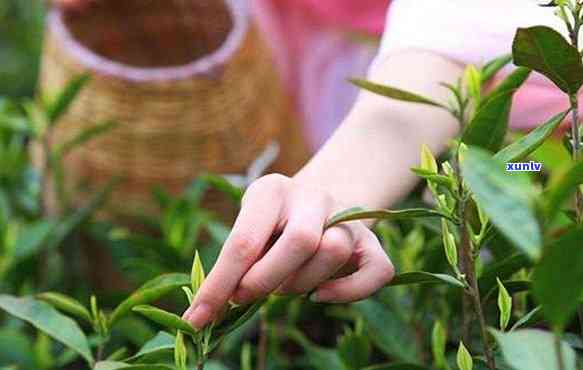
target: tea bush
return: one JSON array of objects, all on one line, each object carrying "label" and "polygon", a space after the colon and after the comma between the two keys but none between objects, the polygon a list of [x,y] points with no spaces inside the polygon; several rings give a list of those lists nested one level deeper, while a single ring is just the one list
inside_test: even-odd
[{"label": "tea bush", "polygon": [[[158,219],[141,218],[145,231],[134,231],[92,218],[118,180],[97,193],[84,207],[76,208],[71,201],[74,189],[67,189],[62,161],[65,154],[117,125],[108,122],[92,127],[67,143],[54,147],[47,138],[88,78],[81,76],[60,94],[31,101],[0,102],[0,273],[3,279],[0,306],[6,313],[0,333],[0,365],[20,369],[88,368],[99,369],[190,369],[445,370],[570,370],[583,369],[580,353],[583,348],[583,168],[577,95],[583,83],[583,61],[578,43],[583,7],[578,1],[558,0],[545,4],[564,21],[571,37],[567,40],[551,28],[539,26],[517,30],[512,52],[481,67],[469,65],[456,84],[442,84],[452,95],[447,106],[411,92],[362,80],[352,80],[357,86],[389,98],[447,110],[458,121],[461,135],[452,141],[448,153],[438,160],[425,145],[420,152],[420,166],[411,170],[425,181],[435,203],[431,209],[415,195],[396,210],[350,209],[331,218],[325,227],[360,219],[378,219],[377,232],[401,272],[374,297],[348,305],[313,304],[302,297],[271,296],[247,306],[229,305],[220,319],[198,332],[180,317],[208,273],[229,230],[214,213],[203,208],[201,200],[208,188],[217,188],[237,204],[243,191],[220,176],[201,176],[177,198],[157,189],[154,193],[162,214]],[[558,113],[525,136],[507,133],[514,94],[533,72],[548,77],[571,104],[570,110]],[[82,247],[87,239],[109,250],[127,280],[142,286],[133,293],[99,292],[99,301],[91,290],[82,261]],[[529,160],[543,163],[544,172],[507,172],[508,164]],[[46,160],[40,171],[32,167],[27,148],[32,144],[43,148]],[[489,90],[495,75],[512,61],[519,67]],[[43,209],[45,196],[58,199],[57,213]],[[560,125],[571,117],[570,129],[559,139]],[[49,182],[55,194],[46,194]]]},{"label": "tea bush", "polygon": [[42,38],[44,14],[44,5],[42,1],[32,0],[3,0],[0,4],[0,59],[2,63],[0,70],[0,79],[2,83],[0,87],[0,95],[6,95],[16,97],[33,95],[38,69],[40,52],[42,45]]}]

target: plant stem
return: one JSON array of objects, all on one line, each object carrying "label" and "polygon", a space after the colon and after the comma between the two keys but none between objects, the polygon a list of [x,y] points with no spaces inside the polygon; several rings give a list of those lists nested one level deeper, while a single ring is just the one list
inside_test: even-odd
[{"label": "plant stem", "polygon": [[262,309],[260,313],[260,319],[259,340],[257,350],[257,370],[266,370],[267,361],[268,339],[268,324],[265,312],[266,311]]},{"label": "plant stem", "polygon": [[50,192],[51,162],[50,154],[51,152],[51,148],[50,141],[48,133],[42,138],[40,144],[42,148],[44,159],[43,168],[41,176],[41,193],[40,206],[41,206],[43,215],[47,216],[51,216],[49,213],[49,207],[46,206],[49,201],[50,196]]},{"label": "plant stem", "polygon": [[[489,339],[487,330],[487,326],[483,310],[479,288],[476,275],[474,253],[468,227],[466,209],[469,195],[463,184],[459,157],[461,146],[461,139],[458,143],[453,162],[454,171],[458,180],[457,198],[456,207],[457,214],[461,223],[459,230],[461,239],[461,245],[458,251],[459,268],[464,275],[468,286],[463,296],[463,313],[462,338],[464,342],[469,344],[470,340],[471,317],[470,302],[472,300],[475,314],[478,316],[482,341],[483,343],[487,366],[489,370],[496,370],[496,365]],[[459,113],[456,117],[462,132],[466,125],[465,109],[467,108],[467,102],[459,101]]]},{"label": "plant stem", "polygon": [[[475,263],[468,229],[465,221],[465,217],[462,217],[463,223],[461,226],[461,239],[460,262],[462,271],[465,275],[469,285],[467,294],[472,299],[475,313],[478,316],[481,336],[484,348],[487,365],[490,370],[496,370],[495,360],[491,348],[487,330],[487,326],[482,306],[480,294],[475,269]],[[465,208],[465,201],[462,205],[462,209]],[[462,215],[465,215],[465,211],[462,211]]]},{"label": "plant stem", "polygon": [[[573,142],[572,145],[572,155],[575,162],[579,161],[581,146],[581,139],[579,133],[579,112],[578,93],[569,95],[572,112],[572,117],[571,134]],[[566,23],[569,30],[572,45],[579,51],[579,34],[582,26],[581,17],[581,13],[583,6],[577,1],[573,10],[574,25],[571,28],[569,22]],[[576,219],[578,224],[583,224],[583,195],[578,187],[576,191],[575,200],[575,205]],[[578,310],[578,318],[580,326],[580,334],[583,338],[583,307],[580,306]],[[560,358],[560,362],[562,362],[562,358]]]},{"label": "plant stem", "polygon": [[559,332],[555,332],[554,341],[555,347],[555,351],[557,358],[558,369],[561,370],[565,370],[565,368],[563,356],[563,352],[561,340],[561,336]]},{"label": "plant stem", "polygon": [[472,303],[471,297],[465,291],[462,297],[462,320],[461,337],[463,342],[469,345],[471,342],[471,326],[473,318]]},{"label": "plant stem", "polygon": [[[469,345],[471,337],[472,311],[472,307],[471,297],[466,292],[462,296],[462,316],[461,337],[463,342]],[[454,172],[457,178],[458,179],[462,179],[459,157],[460,150],[462,143],[461,138],[456,147],[452,160]],[[457,120],[461,132],[463,132],[466,125],[465,115],[466,104],[458,98],[459,112],[454,115]],[[457,191],[458,195],[458,214],[463,223],[465,221],[463,216],[464,212],[461,210],[466,206],[459,207],[460,203],[465,203],[461,200],[463,191],[462,181],[460,180]],[[462,249],[458,248],[458,259],[461,272],[464,273],[469,266],[462,266],[464,259]]]},{"label": "plant stem", "polygon": [[102,344],[100,344],[97,349],[97,351],[96,355],[97,361],[101,361],[103,358],[104,345]]},{"label": "plant stem", "polygon": [[[579,161],[581,141],[579,133],[578,110],[579,112],[578,95],[570,95],[570,99],[572,111],[572,117],[571,134],[573,142],[572,147],[573,151],[572,156],[575,162]],[[575,206],[576,220],[578,224],[583,224],[583,195],[578,187],[575,193]],[[580,326],[580,336],[583,337],[583,307],[578,307],[578,318]]]},{"label": "plant stem", "polygon": [[[579,134],[579,124],[578,119],[579,109],[578,98],[576,94],[570,96],[570,100],[572,112],[572,117],[571,134],[573,142],[572,145],[572,156],[574,161],[576,162],[579,160],[581,148],[581,142]],[[580,190],[577,188],[576,194],[575,207],[577,222],[579,223],[583,223],[583,197]]]}]

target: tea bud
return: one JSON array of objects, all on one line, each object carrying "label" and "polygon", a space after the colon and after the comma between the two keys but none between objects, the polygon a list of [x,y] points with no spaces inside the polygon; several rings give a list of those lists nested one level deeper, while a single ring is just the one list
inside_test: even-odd
[{"label": "tea bud", "polygon": [[421,169],[436,174],[438,173],[438,168],[436,160],[428,146],[424,145],[422,145],[421,152]]}]

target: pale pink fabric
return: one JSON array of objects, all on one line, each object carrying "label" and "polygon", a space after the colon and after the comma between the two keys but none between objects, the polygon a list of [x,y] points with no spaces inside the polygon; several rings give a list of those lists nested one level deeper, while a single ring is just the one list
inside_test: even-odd
[{"label": "pale pink fabric", "polygon": [[291,1],[298,4],[303,4],[310,9],[322,19],[328,23],[334,25],[344,28],[352,28],[352,29],[380,35],[384,28],[386,11],[390,0],[295,0]]},{"label": "pale pink fabric", "polygon": [[358,90],[347,82],[348,77],[364,77],[370,64],[377,52],[379,43],[363,41],[350,33],[367,32],[372,37],[383,29],[388,0],[253,0],[253,9],[257,19],[270,45],[272,46],[286,86],[295,100],[304,125],[304,130],[313,149],[317,149],[329,136],[343,119],[355,100]]}]

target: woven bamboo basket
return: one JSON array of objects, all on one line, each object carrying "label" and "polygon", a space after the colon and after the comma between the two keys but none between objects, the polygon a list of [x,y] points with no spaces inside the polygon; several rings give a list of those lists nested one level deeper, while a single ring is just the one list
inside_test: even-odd
[{"label": "woven bamboo basket", "polygon": [[274,171],[290,173],[298,169],[307,157],[307,149],[276,74],[270,53],[252,22],[244,0],[101,0],[89,11],[82,14],[67,15],[57,7],[49,12],[40,86],[44,94],[63,88],[75,75],[90,72],[92,79],[55,130],[51,141],[58,143],[76,135],[80,130],[107,120],[116,120],[120,126],[69,155],[65,161],[69,185],[74,187],[81,183],[97,189],[114,177],[123,175],[124,181],[114,193],[107,212],[124,215],[154,210],[150,194],[153,187],[160,185],[172,192],[179,192],[201,172],[226,173],[242,173],[271,142],[278,141],[283,149]]}]

